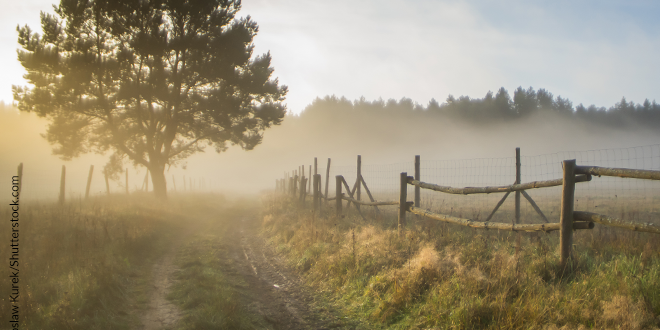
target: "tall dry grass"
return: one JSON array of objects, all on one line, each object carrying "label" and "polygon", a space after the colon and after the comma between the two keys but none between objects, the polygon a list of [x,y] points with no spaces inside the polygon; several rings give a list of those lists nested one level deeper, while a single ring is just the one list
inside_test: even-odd
[{"label": "tall dry grass", "polygon": [[278,197],[276,203],[269,202],[264,215],[264,233],[270,241],[304,277],[309,284],[328,299],[329,303],[354,318],[363,321],[366,327],[400,329],[448,328],[452,329],[497,328],[569,329],[588,328],[650,329],[660,327],[660,239],[657,235],[604,228],[575,233],[574,261],[565,270],[559,267],[557,234],[521,235],[521,249],[516,249],[516,233],[487,231],[419,220],[409,214],[410,223],[402,237],[397,234],[393,212],[378,221],[370,218],[366,221],[351,212],[343,218],[334,218],[331,207],[324,213],[313,215],[309,209],[300,209],[296,202]]},{"label": "tall dry grass", "polygon": [[[121,196],[100,197],[68,203],[64,206],[48,203],[26,203],[20,205],[20,258],[19,262],[20,290],[19,306],[21,327],[27,329],[130,329],[139,323],[138,314],[148,300],[150,269],[147,265],[165,251],[168,241],[184,223],[180,222],[182,211],[180,203],[161,204],[148,196],[134,194],[129,197]],[[0,313],[3,319],[3,324],[7,324],[11,306],[8,301],[10,282],[6,275],[0,278]],[[0,256],[9,257],[9,244],[0,244]],[[2,214],[9,215],[10,209],[2,206]]]}]

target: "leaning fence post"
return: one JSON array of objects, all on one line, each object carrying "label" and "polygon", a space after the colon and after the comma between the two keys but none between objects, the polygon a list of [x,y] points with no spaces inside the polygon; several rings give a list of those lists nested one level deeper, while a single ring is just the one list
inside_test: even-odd
[{"label": "leaning fence post", "polygon": [[400,197],[399,204],[398,227],[398,233],[400,237],[403,232],[403,226],[405,225],[406,219],[407,197],[407,172],[402,172],[400,175]]},{"label": "leaning fence post", "polygon": [[560,264],[563,269],[571,255],[573,227],[574,196],[575,184],[575,173],[576,159],[572,160],[563,160],[563,181],[561,207],[560,220]]},{"label": "leaning fence post", "polygon": [[65,202],[65,185],[66,169],[65,165],[62,165],[61,177],[60,186],[59,202],[62,206]]},{"label": "leaning fence post", "polygon": [[342,213],[342,184],[343,178],[341,175],[337,175],[336,178],[336,213],[337,217],[340,217]]},{"label": "leaning fence post", "polygon": [[92,177],[93,175],[94,165],[90,165],[90,169],[89,172],[88,177],[85,194],[85,199],[88,199],[90,190]]}]

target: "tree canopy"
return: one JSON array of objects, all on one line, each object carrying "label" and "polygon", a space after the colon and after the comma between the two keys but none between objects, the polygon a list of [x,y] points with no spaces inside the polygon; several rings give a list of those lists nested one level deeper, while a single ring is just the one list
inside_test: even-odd
[{"label": "tree canopy", "polygon": [[506,123],[528,118],[535,114],[550,113],[567,118],[589,121],[595,124],[611,127],[628,128],[629,125],[634,129],[642,127],[657,131],[660,126],[660,103],[646,99],[642,104],[637,104],[624,98],[609,108],[592,105],[587,107],[582,104],[576,106],[567,98],[557,96],[543,88],[535,90],[531,87],[525,89],[519,86],[515,91],[512,99],[506,88],[500,87],[495,94],[489,91],[483,98],[472,98],[468,96],[455,97],[450,94],[442,104],[433,99],[424,107],[408,98],[368,101],[363,98],[351,101],[343,97],[329,96],[318,98],[301,113],[300,118],[321,118],[326,125],[335,122],[345,122],[349,119],[361,118],[396,117],[400,120],[410,120],[423,117],[425,121],[454,121],[458,120],[470,124],[479,125],[497,122]]},{"label": "tree canopy", "polygon": [[151,173],[156,195],[164,197],[166,193],[164,170],[210,145],[218,152],[226,150],[228,142],[249,150],[261,142],[264,130],[281,122],[286,112],[283,103],[288,88],[271,77],[273,72],[270,53],[253,57],[253,39],[259,27],[250,17],[236,18],[241,6],[240,0],[170,0],[144,1],[62,0],[53,14],[41,13],[42,34],[33,32],[28,26],[18,27],[19,41],[18,59],[28,73],[24,76],[33,88],[13,86],[14,96],[21,111],[33,111],[50,121],[46,137],[54,147],[53,152],[66,160],[88,152],[113,152],[108,169],[121,169],[121,163],[127,158],[135,164],[145,166]]}]

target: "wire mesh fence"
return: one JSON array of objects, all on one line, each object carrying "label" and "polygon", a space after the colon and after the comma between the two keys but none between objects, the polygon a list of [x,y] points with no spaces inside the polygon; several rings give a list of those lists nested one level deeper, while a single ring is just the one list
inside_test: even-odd
[{"label": "wire mesh fence", "polygon": [[[615,216],[625,221],[660,223],[660,181],[612,177],[595,177],[590,181],[576,184],[575,210],[592,212]],[[563,175],[562,160],[576,159],[576,165],[627,168],[650,170],[660,170],[660,144],[645,146],[578,151],[570,151],[536,155],[521,155],[521,182],[561,179]],[[427,160],[422,154],[420,166],[421,181],[445,186],[462,187],[505,186],[516,182],[516,161],[514,149],[511,157],[452,160]],[[484,221],[505,193],[457,195],[421,189],[420,207],[433,212]],[[399,199],[400,173],[406,171],[410,177],[414,175],[414,157],[411,161],[384,165],[362,165],[361,173],[375,201],[395,201]],[[526,190],[550,222],[559,222],[561,195],[561,186],[546,188]],[[357,165],[330,166],[329,198],[334,196],[334,177],[342,174],[351,187],[357,177]],[[514,194],[510,194],[490,221],[512,223],[515,211]],[[521,197],[521,223],[542,223],[542,218],[527,200]],[[408,185],[408,200],[413,201],[414,186]],[[324,189],[326,168],[319,166],[318,171],[324,178]],[[363,191],[362,200],[367,198]]]},{"label": "wire mesh fence", "polygon": [[[35,170],[35,163],[24,163],[23,178],[21,182],[21,201],[38,202],[50,202],[57,201],[60,193],[61,175],[61,166],[39,166],[40,170]],[[87,183],[89,176],[89,165],[76,163],[66,166],[65,183],[65,200],[70,201],[77,201],[85,198]],[[217,182],[199,175],[165,175],[168,192],[211,192]],[[107,195],[108,187],[111,194],[126,194],[126,172],[121,173],[118,180],[109,180],[107,187],[102,166],[95,166],[92,175],[89,192],[90,197]],[[145,169],[137,169],[130,167],[128,171],[128,189],[129,193],[153,191],[153,182]],[[17,175],[17,167],[0,169],[0,187],[12,187],[12,176]]]}]

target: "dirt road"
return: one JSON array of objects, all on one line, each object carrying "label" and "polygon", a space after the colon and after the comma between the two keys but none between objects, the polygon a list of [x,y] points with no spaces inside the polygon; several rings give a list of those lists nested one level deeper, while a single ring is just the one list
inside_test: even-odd
[{"label": "dirt road", "polygon": [[228,255],[236,266],[234,272],[249,284],[250,291],[245,297],[245,302],[250,310],[261,315],[276,329],[332,329],[341,328],[348,329],[353,328],[339,319],[332,311],[317,307],[314,296],[303,286],[299,277],[285,266],[284,261],[270,248],[258,234],[260,223],[254,216],[246,216],[241,218],[238,226],[233,226],[226,237],[233,248]]},{"label": "dirt road", "polygon": [[[337,312],[319,306],[315,301],[315,297],[302,283],[297,274],[287,268],[283,260],[267,245],[259,234],[260,222],[255,212],[234,212],[231,219],[218,219],[218,221],[227,221],[228,225],[220,241],[220,246],[217,251],[218,261],[223,274],[236,290],[239,302],[250,314],[257,316],[265,321],[267,329],[354,329],[355,327],[338,316]],[[167,255],[154,266],[154,282],[148,310],[141,318],[145,330],[176,328],[184,313],[176,305],[166,299],[169,290],[173,283],[176,270],[172,253]],[[181,237],[188,237],[203,233],[199,226],[195,231]],[[173,251],[182,243],[173,241]]]}]

